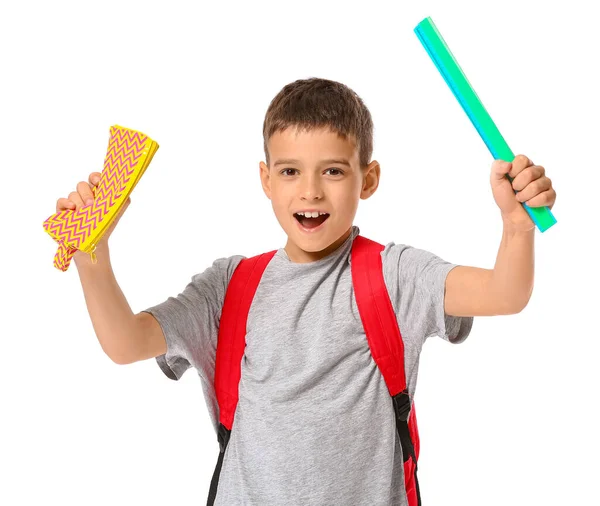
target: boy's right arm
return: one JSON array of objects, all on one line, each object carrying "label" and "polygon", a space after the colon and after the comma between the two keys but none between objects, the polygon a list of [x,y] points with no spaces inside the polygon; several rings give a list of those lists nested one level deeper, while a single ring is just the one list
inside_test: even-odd
[{"label": "boy's right arm", "polygon": [[117,282],[110,261],[107,241],[102,241],[96,249],[97,264],[93,264],[88,254],[78,251],[73,256],[80,278],[88,311],[97,337],[104,352],[117,364],[127,364],[159,356],[167,352],[166,339],[158,322],[151,314],[144,312],[134,314]]},{"label": "boy's right arm", "polygon": [[[126,364],[162,355],[167,351],[166,339],[158,322],[153,316],[147,313],[134,314],[117,282],[110,262],[108,240],[117,223],[130,202],[129,197],[96,247],[97,263],[93,264],[89,255],[81,251],[76,251],[73,258],[79,274],[88,311],[97,337],[104,352],[117,364]],[[68,197],[57,199],[56,211],[79,209],[93,201],[93,187],[99,183],[101,173],[92,171],[88,180],[79,182],[75,191],[71,192]]]}]

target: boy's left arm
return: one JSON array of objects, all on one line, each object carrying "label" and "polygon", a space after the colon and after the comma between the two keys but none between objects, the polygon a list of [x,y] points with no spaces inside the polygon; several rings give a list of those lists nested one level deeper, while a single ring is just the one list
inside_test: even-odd
[{"label": "boy's left arm", "polygon": [[[534,247],[535,225],[520,203],[525,202],[529,207],[554,206],[556,194],[551,181],[546,175],[544,167],[536,165],[524,155],[517,155],[512,163],[496,159],[492,166],[490,181],[494,198],[500,209],[503,222],[503,234],[494,269],[487,269],[465,266],[457,266],[448,273],[445,285],[444,310],[447,315],[462,316],[485,316],[515,314],[521,311],[527,305],[533,289],[534,275]],[[512,184],[505,176],[507,172],[513,179]]]}]

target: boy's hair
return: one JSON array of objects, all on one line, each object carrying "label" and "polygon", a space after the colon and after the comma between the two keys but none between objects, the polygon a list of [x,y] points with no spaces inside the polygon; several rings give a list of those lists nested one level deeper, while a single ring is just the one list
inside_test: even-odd
[{"label": "boy's hair", "polygon": [[364,169],[369,164],[373,149],[373,122],[369,111],[359,96],[344,84],[326,79],[313,77],[297,80],[284,86],[271,102],[268,108],[263,125],[264,148],[267,166],[270,166],[267,142],[274,133],[282,131],[291,126],[296,126],[300,132],[303,128],[307,132],[317,128],[328,127],[346,140],[353,137],[358,148],[360,168]]}]

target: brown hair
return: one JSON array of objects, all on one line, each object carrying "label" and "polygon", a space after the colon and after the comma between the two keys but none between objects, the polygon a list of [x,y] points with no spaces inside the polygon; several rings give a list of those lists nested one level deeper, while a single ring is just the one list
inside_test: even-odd
[{"label": "brown hair", "polygon": [[326,79],[313,77],[297,80],[284,86],[271,102],[268,108],[263,125],[264,148],[267,165],[270,164],[267,143],[272,135],[294,125],[300,130],[309,131],[316,128],[328,127],[344,139],[354,136],[358,149],[360,166],[362,170],[369,164],[373,149],[373,122],[369,111],[360,97],[344,84]]}]

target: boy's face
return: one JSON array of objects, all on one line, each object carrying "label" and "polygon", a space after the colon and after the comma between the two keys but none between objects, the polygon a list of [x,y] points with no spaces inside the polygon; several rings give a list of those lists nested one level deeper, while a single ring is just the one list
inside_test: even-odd
[{"label": "boy's face", "polygon": [[[369,198],[378,186],[380,171],[379,163],[372,161],[362,172],[359,165],[358,151],[353,139],[345,140],[327,128],[300,132],[293,126],[275,134],[268,140],[270,167],[260,161],[260,172],[261,182],[266,195],[271,201],[277,219],[288,236],[285,251],[292,262],[303,263],[315,261],[326,256],[339,247],[350,235],[359,200]],[[305,229],[294,214],[306,210],[326,211],[329,215],[322,225],[313,229]],[[306,223],[319,223],[319,219]],[[343,164],[341,160],[346,160],[349,165]],[[326,160],[339,160],[334,163]]]}]

